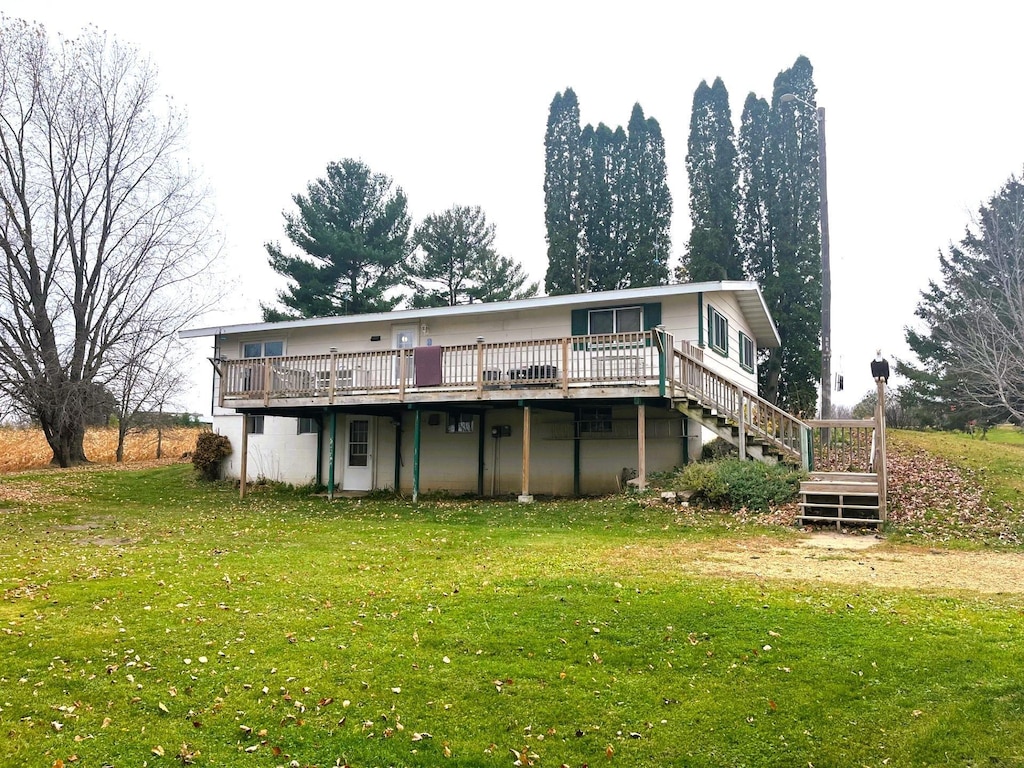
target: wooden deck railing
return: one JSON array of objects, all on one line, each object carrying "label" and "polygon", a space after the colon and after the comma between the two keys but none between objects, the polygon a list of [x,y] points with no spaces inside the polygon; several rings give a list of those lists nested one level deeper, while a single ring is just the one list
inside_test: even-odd
[{"label": "wooden deck railing", "polygon": [[741,433],[771,444],[788,458],[807,461],[807,425],[705,365],[702,350],[683,340],[677,347],[671,335],[659,330],[639,332],[448,346],[441,348],[439,370],[435,364],[425,376],[426,366],[417,366],[417,355],[425,354],[414,349],[349,352],[220,361],[221,381],[220,402],[259,400],[268,405],[272,400],[312,398],[333,404],[350,395],[397,395],[400,401],[413,392],[468,393],[525,387],[560,388],[567,397],[570,388],[601,386],[658,386],[661,395],[673,399],[686,398],[740,426]]},{"label": "wooden deck railing", "polygon": [[221,400],[262,400],[325,397],[332,403],[338,398],[353,393],[392,393],[402,395],[410,391],[453,392],[531,386],[562,387],[586,385],[657,385],[660,375],[659,354],[654,339],[656,331],[447,346],[441,350],[439,377],[427,381],[416,364],[416,349],[257,358],[221,361]]},{"label": "wooden deck railing", "polygon": [[702,361],[690,353],[675,349],[672,360],[672,368],[668,381],[671,398],[685,398],[739,426],[742,435],[755,437],[774,446],[788,458],[806,461],[807,426],[800,420],[704,365]]},{"label": "wooden deck railing", "polygon": [[877,464],[875,455],[876,441],[876,422],[872,419],[865,420],[811,420],[807,422],[812,431],[811,449],[812,453],[812,469],[817,471],[867,473],[874,472]]}]

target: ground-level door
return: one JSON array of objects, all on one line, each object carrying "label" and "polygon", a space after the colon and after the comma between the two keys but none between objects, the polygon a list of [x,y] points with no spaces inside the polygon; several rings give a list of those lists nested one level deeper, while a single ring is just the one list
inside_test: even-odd
[{"label": "ground-level door", "polygon": [[343,491],[365,491],[373,489],[374,437],[375,418],[364,416],[347,416],[345,428],[345,452],[343,480]]}]

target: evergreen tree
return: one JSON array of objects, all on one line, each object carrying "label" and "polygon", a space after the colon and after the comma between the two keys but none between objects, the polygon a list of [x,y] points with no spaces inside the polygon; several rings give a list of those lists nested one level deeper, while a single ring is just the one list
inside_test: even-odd
[{"label": "evergreen tree", "polygon": [[1024,181],[1014,176],[982,206],[963,239],[940,256],[940,280],[930,281],[915,312],[927,327],[923,330],[907,329],[905,337],[921,366],[901,362],[896,369],[910,380],[910,388],[922,403],[948,414],[982,413],[992,421],[1009,417],[1024,423]]},{"label": "evergreen tree", "polygon": [[743,259],[739,242],[737,221],[739,189],[737,151],[727,90],[721,78],[716,78],[711,88],[703,80],[694,94],[686,163],[690,185],[690,208],[692,227],[687,248],[686,270],[691,281],[740,280],[744,278]]},{"label": "evergreen tree", "polygon": [[432,307],[523,298],[537,294],[537,283],[527,284],[527,276],[520,265],[506,257],[499,256],[494,250],[495,226],[487,222],[485,214],[480,207],[456,206],[444,212],[428,216],[415,230],[413,241],[416,251],[407,264],[407,284],[414,289],[412,307]]},{"label": "evergreen tree", "polygon": [[581,177],[580,182],[582,245],[584,272],[584,291],[603,291],[619,289],[628,286],[626,216],[624,200],[627,135],[620,125],[614,130],[601,122],[596,129],[587,124],[581,135]]},{"label": "evergreen tree", "polygon": [[[759,365],[759,380],[762,397],[792,412],[814,413],[817,397],[817,384],[820,376],[821,286],[818,131],[811,62],[801,55],[790,69],[780,72],[775,81],[771,107],[751,93],[746,100],[742,118],[739,147],[741,178],[741,247],[747,271],[758,282],[781,337],[782,346],[763,355]],[[780,96],[792,93],[804,102],[781,103]]]},{"label": "evergreen tree", "polygon": [[546,292],[551,295],[572,294],[588,290],[580,252],[579,190],[580,176],[580,116],[577,98],[572,88],[567,88],[564,93],[556,93],[550,107],[545,140],[545,178],[544,183],[545,213],[548,265],[545,281]]},{"label": "evergreen tree", "polygon": [[671,249],[670,232],[672,201],[667,182],[664,141],[659,124],[653,117],[645,119],[641,106],[638,102],[634,107],[629,121],[626,154],[624,206],[626,219],[626,254],[624,286],[638,287],[664,284],[668,282],[668,263]]},{"label": "evergreen tree", "polygon": [[364,163],[352,158],[328,164],[326,177],[309,184],[306,195],[298,194],[292,197],[299,213],[285,213],[285,231],[290,241],[304,253],[300,255],[286,254],[276,242],[266,244],[272,268],[292,283],[277,296],[285,310],[262,306],[265,321],[391,311],[402,298],[395,291],[402,283],[402,268],[409,249],[410,219],[405,195],[386,175],[373,173]]},{"label": "evergreen tree", "polygon": [[[771,359],[766,372],[780,371],[777,381],[766,379],[764,397],[793,412],[815,413],[821,366],[821,265],[819,163],[818,129],[812,64],[801,55],[790,69],[780,72],[775,81],[769,124],[768,163],[771,171],[772,191],[768,213],[774,248],[774,269],[770,280],[772,301],[769,306],[782,339],[782,347],[771,351],[769,358],[779,356],[778,365]],[[781,103],[780,96],[794,93],[801,101]]]}]

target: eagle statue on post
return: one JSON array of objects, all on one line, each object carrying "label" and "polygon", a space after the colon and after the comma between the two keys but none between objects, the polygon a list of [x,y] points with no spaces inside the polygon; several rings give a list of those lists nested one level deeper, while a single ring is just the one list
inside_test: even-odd
[{"label": "eagle statue on post", "polygon": [[883,380],[887,385],[890,372],[889,363],[882,355],[880,349],[876,351],[876,356],[871,363],[871,370],[872,376],[876,381]]}]

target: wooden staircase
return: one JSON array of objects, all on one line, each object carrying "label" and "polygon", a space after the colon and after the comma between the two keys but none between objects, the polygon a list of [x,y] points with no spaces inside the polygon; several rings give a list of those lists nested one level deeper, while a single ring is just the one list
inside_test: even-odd
[{"label": "wooden staircase", "polygon": [[799,420],[706,367],[700,354],[689,348],[673,349],[670,337],[656,339],[670,362],[662,377],[664,392],[677,410],[739,448],[741,458],[750,458],[766,463],[784,461],[799,465],[811,473],[800,489],[800,522],[834,522],[840,530],[844,524],[865,524],[881,526],[885,521],[887,488],[885,447],[884,382],[878,379],[879,403],[874,420]]},{"label": "wooden staircase", "polygon": [[800,513],[799,518],[801,522],[835,522],[837,529],[841,529],[844,524],[882,524],[882,513],[879,503],[879,479],[877,473],[839,472],[811,472],[809,479],[800,484]]}]

